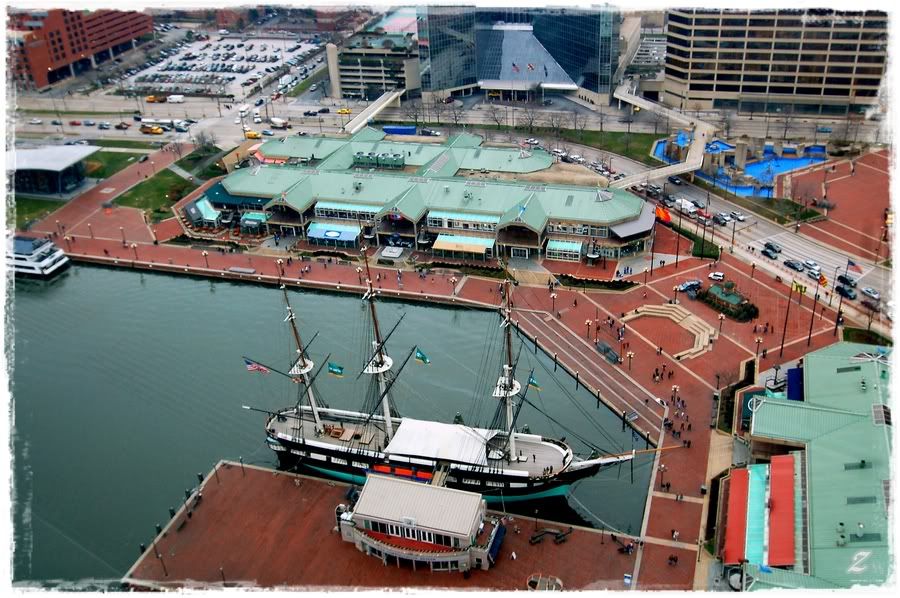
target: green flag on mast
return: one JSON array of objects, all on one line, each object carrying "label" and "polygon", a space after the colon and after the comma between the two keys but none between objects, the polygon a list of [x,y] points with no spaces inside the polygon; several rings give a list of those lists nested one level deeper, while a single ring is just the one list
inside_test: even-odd
[{"label": "green flag on mast", "polygon": [[420,349],[416,348],[415,359],[420,362],[426,365],[430,364],[430,360]]},{"label": "green flag on mast", "polygon": [[343,367],[334,363],[330,362],[328,364],[328,373],[337,377],[343,377],[344,369]]}]

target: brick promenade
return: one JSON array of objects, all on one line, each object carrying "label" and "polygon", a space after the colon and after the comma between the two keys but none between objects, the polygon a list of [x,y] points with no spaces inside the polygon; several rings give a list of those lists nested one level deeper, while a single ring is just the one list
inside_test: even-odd
[{"label": "brick promenade", "polygon": [[[708,352],[679,362],[670,357],[694,341],[684,329],[658,318],[639,318],[629,322],[621,342],[614,333],[623,314],[645,305],[662,305],[673,297],[673,285],[692,278],[706,280],[710,262],[688,257],[654,270],[647,283],[622,292],[557,288],[555,300],[546,286],[519,286],[514,290],[515,319],[524,336],[544,349],[614,410],[638,414],[632,425],[667,450],[658,453],[651,480],[654,491],[648,498],[645,521],[640,535],[646,543],[635,559],[634,578],[638,588],[692,589],[705,497],[700,490],[707,480],[707,465],[714,411],[713,392],[737,380],[742,363],[765,351],[761,371],[837,341],[833,333],[834,311],[819,303],[813,316],[811,298],[793,296],[785,334],[783,357],[779,357],[789,289],[769,275],[726,253],[715,267],[761,310],[756,322],[720,321],[716,310],[679,294],[680,305],[721,333]],[[100,205],[105,200],[92,189],[87,200],[78,199],[44,220],[36,230],[53,233],[57,219],[72,239],[57,241],[73,259],[122,267],[157,270],[216,278],[291,285],[360,293],[364,282],[356,263],[345,265],[320,260],[277,263],[273,256],[211,251],[206,255],[190,247],[152,243],[153,234],[142,218],[120,217],[102,226],[97,219],[111,217]],[[380,293],[407,299],[456,303],[491,308],[499,304],[498,280],[464,277],[454,283],[452,272],[422,276],[405,271],[399,281],[395,269],[372,267]],[[623,356],[632,351],[633,359],[612,365],[594,349],[594,340],[602,340]],[[681,433],[680,439],[662,430],[662,417],[674,420],[673,432]],[[672,400],[673,392],[687,403],[682,411]],[[679,556],[678,566],[668,566],[667,560],[672,553]],[[115,182],[109,183],[123,189],[134,177]],[[157,228],[174,232],[174,224],[163,222]],[[86,230],[85,218],[91,215],[93,236]],[[253,269],[253,274],[232,272],[231,268]],[[663,372],[660,382],[654,382],[654,370]],[[678,542],[672,542],[671,530],[679,531]],[[311,266],[310,273],[301,273],[302,266]],[[630,278],[641,283],[642,274]],[[811,321],[813,334],[807,347]],[[663,482],[672,486],[663,492]],[[674,499],[683,493],[685,501]]]}]

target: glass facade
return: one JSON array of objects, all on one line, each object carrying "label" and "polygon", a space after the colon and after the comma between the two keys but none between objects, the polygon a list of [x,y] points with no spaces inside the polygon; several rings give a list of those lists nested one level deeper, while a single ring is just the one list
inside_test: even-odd
[{"label": "glass facade", "polygon": [[[547,8],[493,8],[420,6],[417,13],[422,90],[429,91],[475,85],[478,79],[493,79],[501,71],[494,56],[482,55],[493,51],[502,37],[502,33],[486,31],[500,23],[530,25],[534,36],[576,85],[596,93],[610,93],[614,87],[619,57],[619,31],[620,15],[615,11]],[[476,30],[481,32],[476,43]]]},{"label": "glass facade", "polygon": [[477,84],[475,44],[475,7],[467,6],[426,6],[417,6],[417,18],[419,61],[422,91],[432,91],[470,86]]}]

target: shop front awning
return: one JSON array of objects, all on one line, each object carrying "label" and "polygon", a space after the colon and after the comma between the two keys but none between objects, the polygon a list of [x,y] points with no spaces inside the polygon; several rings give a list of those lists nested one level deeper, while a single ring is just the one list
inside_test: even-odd
[{"label": "shop front awning", "polygon": [[655,206],[650,202],[644,202],[640,215],[636,218],[610,227],[611,232],[618,238],[623,239],[631,236],[648,232],[653,228],[655,221]]},{"label": "shop front awning", "polygon": [[241,217],[240,226],[258,226],[267,222],[270,216],[270,214],[263,212],[257,212],[245,212]]},{"label": "shop front awning", "polygon": [[488,249],[492,249],[495,243],[494,239],[489,238],[450,235],[440,234],[433,245],[433,250],[444,251],[463,252],[477,254],[484,254]]},{"label": "shop front awning", "polygon": [[581,253],[582,247],[582,242],[550,239],[548,242],[546,248],[549,252],[550,250]]},{"label": "shop front awning", "polygon": [[360,227],[355,225],[345,224],[334,224],[328,223],[312,222],[307,230],[307,237],[311,239],[318,239],[334,241],[355,241],[358,237],[360,233]]},{"label": "shop front awning", "polygon": [[220,217],[220,212],[214,208],[206,197],[202,197],[195,202],[196,207],[200,213],[203,220],[210,221],[215,221]]},{"label": "shop front awning", "polygon": [[790,454],[771,457],[770,470],[770,497],[769,530],[767,565],[772,566],[789,566],[795,564],[795,514],[794,505],[795,495],[794,488],[795,478],[794,457]]},{"label": "shop front awning", "polygon": [[739,564],[744,558],[745,551],[747,506],[749,483],[749,471],[745,469],[734,469],[730,476],[728,501],[726,514],[725,543],[723,554],[723,564],[728,565]]}]

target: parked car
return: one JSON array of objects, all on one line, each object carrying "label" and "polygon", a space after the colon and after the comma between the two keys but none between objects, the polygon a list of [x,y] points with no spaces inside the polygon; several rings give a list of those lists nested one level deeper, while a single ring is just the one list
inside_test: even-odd
[{"label": "parked car", "polygon": [[699,210],[703,210],[705,208],[705,204],[697,200],[690,200],[693,205]]},{"label": "parked car", "polygon": [[857,295],[854,289],[843,286],[838,286],[835,290],[836,292],[845,298],[851,300],[856,299]]},{"label": "parked car", "polygon": [[[330,109],[326,107],[322,107],[324,108],[320,108],[318,111],[319,114],[330,113]],[[317,112],[313,112],[314,115]]]},{"label": "parked car", "polygon": [[716,214],[716,216],[714,216],[713,221],[717,224],[724,226],[726,225],[728,221],[723,217],[723,214]]},{"label": "parked car", "polygon": [[105,130],[107,130],[111,128],[111,127],[110,123],[106,122],[102,122],[98,124],[98,129]]},{"label": "parked car", "polygon": [[805,268],[804,264],[796,260],[788,259],[789,260],[784,260],[784,264],[789,268],[797,271],[798,272],[803,272]]},{"label": "parked car", "polygon": [[127,130],[130,126],[130,124],[125,122],[121,122],[117,124],[116,124],[114,128],[118,130]]},{"label": "parked car", "polygon": [[871,287],[864,287],[861,289],[861,293],[867,296],[876,301],[880,301],[880,293],[875,289]]},{"label": "parked car", "polygon": [[806,273],[809,278],[815,280],[819,280],[820,274],[821,274],[819,270],[809,269],[808,269]]},{"label": "parked car", "polygon": [[266,129],[265,129],[261,131],[262,135],[267,136],[274,136],[274,132],[270,130]]},{"label": "parked car", "polygon": [[764,247],[771,250],[772,252],[777,253],[781,253],[782,249],[782,247],[774,242],[768,241],[764,244]]},{"label": "parked car", "polygon": [[776,260],[778,257],[777,253],[776,253],[769,248],[766,248],[760,253],[764,256],[770,259]]},{"label": "parked car", "polygon": [[241,118],[236,116],[233,122],[235,124],[240,124],[241,122]]},{"label": "parked car", "polygon": [[837,276],[837,281],[843,285],[854,289],[857,285],[857,280],[850,276],[845,274],[841,274]]},{"label": "parked car", "polygon": [[[337,114],[345,115],[349,115],[353,112],[348,108],[341,108],[337,110]],[[314,90],[315,86],[315,85],[311,86]]]},{"label": "parked car", "polygon": [[677,287],[680,292],[685,292],[694,289],[698,289],[702,286],[702,282],[699,280],[691,280],[680,283]]},{"label": "parked car", "polygon": [[684,183],[683,182],[679,177],[675,176],[670,176],[669,178],[668,176],[668,181],[676,185],[681,185]]},{"label": "parked car", "polygon": [[61,120],[55,119],[51,121],[51,124],[54,125],[60,126],[63,124]]},{"label": "parked car", "polygon": [[708,278],[715,281],[723,281],[725,277],[725,273],[718,271],[714,272],[709,273]]}]

